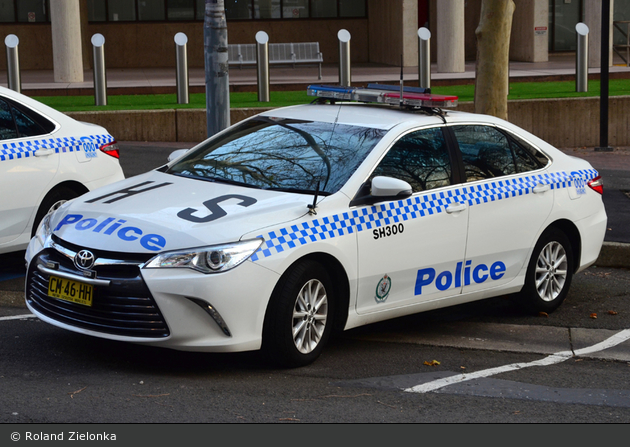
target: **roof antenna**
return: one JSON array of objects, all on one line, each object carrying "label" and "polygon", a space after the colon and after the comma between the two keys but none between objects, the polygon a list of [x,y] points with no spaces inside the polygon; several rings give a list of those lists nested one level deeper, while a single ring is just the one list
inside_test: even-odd
[{"label": "roof antenna", "polygon": [[403,56],[401,53],[400,60],[401,60],[400,67],[400,108],[403,108],[403,92],[404,88],[403,77]]},{"label": "roof antenna", "polygon": [[317,201],[320,188],[320,181],[317,182],[317,187],[314,196],[313,203],[307,205],[309,212],[310,215],[317,215],[317,210],[316,212],[317,206]]}]

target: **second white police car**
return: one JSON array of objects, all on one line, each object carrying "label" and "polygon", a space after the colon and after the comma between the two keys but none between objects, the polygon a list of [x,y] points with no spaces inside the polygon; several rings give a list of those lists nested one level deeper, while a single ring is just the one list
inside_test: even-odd
[{"label": "second white police car", "polygon": [[[93,336],[184,350],[227,352],[261,349],[284,366],[301,366],[316,360],[332,331],[499,295],[512,294],[529,310],[551,312],[565,299],[574,274],[594,263],[602,247],[607,219],[602,200],[603,182],[588,162],[567,155],[520,128],[496,118],[441,109],[456,103],[456,97],[440,97],[409,88],[403,94],[374,84],[365,88],[309,87],[316,103],[268,111],[236,124],[153,171],[85,194],[46,216],[27,251],[26,303],[35,316],[57,326]],[[344,100],[372,101],[382,105],[348,103]]]}]

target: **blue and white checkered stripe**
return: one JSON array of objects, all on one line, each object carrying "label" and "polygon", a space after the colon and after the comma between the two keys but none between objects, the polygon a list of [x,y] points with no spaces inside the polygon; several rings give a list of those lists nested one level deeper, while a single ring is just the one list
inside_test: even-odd
[{"label": "blue and white checkered stripe", "polygon": [[[465,203],[472,206],[488,202],[506,199],[531,193],[534,187],[540,183],[550,185],[551,189],[561,189],[573,186],[572,175],[566,172],[555,172],[510,179],[502,179],[469,186],[464,185],[448,191],[422,194],[402,200],[374,206],[361,208],[344,213],[316,219],[276,230],[260,235],[265,241],[259,250],[251,256],[251,261],[257,261],[305,244],[347,235],[367,230],[443,212],[451,202]],[[579,175],[587,181],[594,178],[599,174],[594,170],[579,170]]]},{"label": "blue and white checkered stripe", "polygon": [[[0,161],[6,161],[31,157],[38,149],[52,149],[57,153],[76,152],[82,150],[83,144],[80,140],[81,137],[62,137],[60,138],[46,138],[24,141],[0,144]],[[113,142],[115,140],[110,134],[104,135],[86,135],[98,148],[105,144]]]}]

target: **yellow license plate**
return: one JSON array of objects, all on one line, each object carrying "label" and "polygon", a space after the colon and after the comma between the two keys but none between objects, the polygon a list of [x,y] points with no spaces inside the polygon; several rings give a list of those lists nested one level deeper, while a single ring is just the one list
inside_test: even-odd
[{"label": "yellow license plate", "polygon": [[48,292],[48,296],[59,299],[88,306],[91,306],[94,292],[94,289],[92,285],[59,277],[51,276],[49,280]]}]

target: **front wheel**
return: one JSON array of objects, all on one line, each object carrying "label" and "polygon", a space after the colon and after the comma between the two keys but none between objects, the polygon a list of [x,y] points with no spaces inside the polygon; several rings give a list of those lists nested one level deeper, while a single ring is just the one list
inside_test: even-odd
[{"label": "front wheel", "polygon": [[517,296],[518,300],[525,308],[534,312],[550,312],[556,309],[565,299],[571,284],[574,269],[573,254],[571,243],[565,234],[560,230],[553,228],[544,232],[535,247],[529,264],[523,289]]},{"label": "front wheel", "polygon": [[81,195],[74,190],[64,186],[53,190],[44,198],[37,212],[33,225],[31,233],[32,238],[35,234],[41,221],[46,214],[54,211],[67,201],[77,197]]},{"label": "front wheel", "polygon": [[266,314],[263,337],[263,351],[274,363],[287,367],[300,367],[313,362],[320,354],[330,335],[333,322],[334,296],[333,284],[327,271],[316,261],[303,261],[296,265],[282,277],[273,294]]}]

